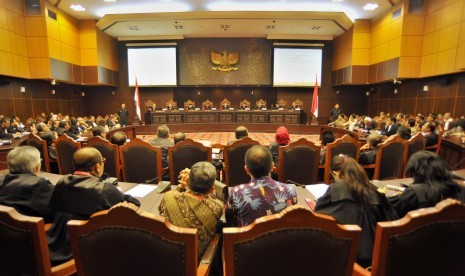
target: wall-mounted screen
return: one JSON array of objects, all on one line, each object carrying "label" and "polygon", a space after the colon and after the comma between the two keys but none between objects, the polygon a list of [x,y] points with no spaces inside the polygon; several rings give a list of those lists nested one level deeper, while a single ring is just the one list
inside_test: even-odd
[{"label": "wall-mounted screen", "polygon": [[136,77],[139,86],[177,86],[177,62],[176,47],[156,47],[152,48],[127,48],[128,64],[128,76],[129,86],[135,86],[135,81]]},{"label": "wall-mounted screen", "polygon": [[315,85],[316,78],[318,78],[318,85],[321,85],[322,59],[322,49],[306,48],[283,48],[275,47],[273,54],[273,86],[280,87],[306,87]]}]

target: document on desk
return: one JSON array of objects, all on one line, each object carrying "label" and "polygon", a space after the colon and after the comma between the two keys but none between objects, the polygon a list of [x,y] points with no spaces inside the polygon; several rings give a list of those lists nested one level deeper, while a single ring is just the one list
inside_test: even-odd
[{"label": "document on desk", "polygon": [[151,192],[157,188],[157,185],[150,185],[142,184],[138,184],[138,185],[125,192],[125,193],[134,197],[140,197],[140,198],[144,197]]},{"label": "document on desk", "polygon": [[325,194],[329,186],[330,185],[324,184],[315,184],[311,185],[306,185],[306,187],[305,187],[308,191],[314,195],[315,199],[317,199]]}]

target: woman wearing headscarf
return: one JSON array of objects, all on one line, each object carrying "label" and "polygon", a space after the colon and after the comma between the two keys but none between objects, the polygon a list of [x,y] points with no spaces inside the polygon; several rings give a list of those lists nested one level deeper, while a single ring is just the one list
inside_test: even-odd
[{"label": "woman wearing headscarf", "polygon": [[290,140],[289,132],[287,128],[283,126],[281,126],[276,130],[275,141],[271,143],[270,142],[269,148],[272,154],[274,166],[277,168],[279,163],[279,147],[282,146],[286,146],[289,144]]}]

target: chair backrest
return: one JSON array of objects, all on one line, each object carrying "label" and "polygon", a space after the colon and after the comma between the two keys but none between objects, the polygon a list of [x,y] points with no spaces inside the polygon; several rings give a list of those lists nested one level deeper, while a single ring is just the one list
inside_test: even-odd
[{"label": "chair backrest", "polygon": [[119,148],[122,172],[122,178],[124,182],[144,183],[148,180],[158,177],[159,182],[162,178],[162,172],[161,149],[150,144],[138,138],[136,138]]},{"label": "chair backrest", "polygon": [[300,107],[300,109],[303,109],[303,101],[299,100],[301,99],[297,99],[292,102],[293,106]]},{"label": "chair backrest", "polygon": [[465,249],[465,218],[465,205],[456,200],[447,199],[438,203],[435,207],[427,208],[409,212],[405,217],[397,221],[385,222],[379,222],[376,230],[372,266],[372,275],[462,275],[465,270]]},{"label": "chair backrest", "polygon": [[[71,243],[77,269],[79,275],[151,275],[155,273],[161,275],[196,275],[197,267],[197,250],[196,229],[190,229],[173,226],[165,218],[136,210],[128,204],[121,204],[109,210],[96,213],[87,221],[69,221],[68,226]],[[118,250],[114,250],[116,243]]]},{"label": "chair backrest", "polygon": [[112,135],[116,132],[119,131],[125,132],[127,139],[131,140],[135,138],[136,138],[136,130],[135,126],[127,126],[121,128],[112,130],[106,133],[106,136],[105,136],[107,140],[111,140]]},{"label": "chair backrest", "polygon": [[416,152],[424,150],[426,142],[426,140],[421,133],[417,133],[417,134],[411,137],[407,142],[407,149],[408,147],[407,154],[407,160]]},{"label": "chair backrest", "polygon": [[256,106],[260,105],[261,107],[266,108],[266,101],[262,100],[264,99],[260,99],[256,101]]},{"label": "chair backrest", "polygon": [[183,141],[176,144],[172,147],[168,148],[170,179],[171,183],[177,183],[178,176],[181,171],[186,168],[191,168],[191,166],[198,162],[203,161],[212,162],[212,148],[203,146],[203,144],[196,142],[188,138]]},{"label": "chair backrest", "polygon": [[303,274],[314,275],[352,275],[352,270],[359,242],[361,230],[358,225],[338,225],[332,217],[315,213],[301,206],[294,205],[277,214],[259,218],[249,226],[238,228],[223,228],[223,242],[225,275],[299,275]]},{"label": "chair backrest", "polygon": [[184,108],[187,109],[188,109],[189,105],[192,105],[190,106],[195,107],[195,102],[191,100],[188,100],[184,102]]},{"label": "chair backrest", "polygon": [[226,98],[224,99],[220,102],[221,107],[222,106],[225,104],[228,106],[231,106],[231,102],[227,99]]},{"label": "chair backrest", "polygon": [[321,142],[322,134],[324,133],[328,131],[329,131],[333,132],[335,139],[341,138],[345,135],[348,135],[353,138],[357,140],[359,140],[359,136],[357,133],[347,130],[339,128],[337,128],[329,126],[325,125],[327,126],[321,126],[320,131],[320,140]]},{"label": "chair backrest", "polygon": [[209,100],[206,100],[202,102],[202,107],[207,105],[207,104],[211,107],[213,107],[213,102]]},{"label": "chair backrest", "polygon": [[304,138],[302,138],[297,141],[291,143],[284,147],[279,147],[279,182],[285,182],[288,180],[302,184],[313,184],[318,182],[318,171],[320,156],[320,148]]},{"label": "chair backrest", "polygon": [[326,153],[324,169],[324,182],[329,184],[330,166],[332,158],[340,154],[344,154],[358,160],[359,154],[360,144],[357,139],[352,138],[348,135],[344,135],[344,136],[336,140],[332,143],[328,143],[326,149]]},{"label": "chair backrest", "polygon": [[56,150],[58,167],[59,169],[59,173],[62,175],[74,173],[75,169],[74,167],[73,156],[76,151],[81,148],[81,144],[75,141],[71,138],[66,135],[67,134],[62,134],[58,139],[53,142],[55,146]]},{"label": "chair backrest", "polygon": [[154,103],[153,101],[149,99],[149,101],[148,99],[145,103],[145,109],[146,111],[150,109]]},{"label": "chair backrest", "polygon": [[51,172],[50,167],[50,161],[48,152],[47,141],[46,141],[42,139],[34,133],[30,133],[28,136],[26,144],[29,146],[35,147],[40,153],[40,156],[42,160],[41,163],[41,171],[49,172],[50,173]]},{"label": "chair backrest", "polygon": [[241,108],[244,104],[247,108],[250,108],[250,102],[247,100],[243,100],[241,101],[240,102],[240,103]]},{"label": "chair backrest", "polygon": [[287,108],[287,101],[283,99],[281,99],[277,101],[278,107],[281,108]]},{"label": "chair backrest", "polygon": [[430,150],[434,152],[439,155],[441,145],[444,132],[445,131],[440,131],[438,135],[438,139],[436,144],[431,146],[425,147],[426,150]]},{"label": "chair backrest", "polygon": [[403,139],[397,134],[392,136],[387,140],[380,144],[376,156],[375,167],[373,177],[373,179],[378,180],[385,180],[389,179],[402,178],[406,162],[407,154],[407,142]]},{"label": "chair backrest", "polygon": [[250,176],[246,172],[244,168],[244,162],[245,154],[252,146],[260,144],[258,143],[260,142],[252,140],[250,137],[245,137],[241,139],[236,141],[232,145],[225,146],[224,151],[224,160],[225,182],[228,186],[235,186],[241,184],[248,183],[250,180]]},{"label": "chair backrest", "polygon": [[96,148],[102,155],[106,160],[104,167],[104,173],[107,173],[111,177],[115,177],[121,180],[120,171],[120,165],[119,150],[117,145],[112,144],[107,140],[100,137],[93,137],[87,141],[87,146]]}]

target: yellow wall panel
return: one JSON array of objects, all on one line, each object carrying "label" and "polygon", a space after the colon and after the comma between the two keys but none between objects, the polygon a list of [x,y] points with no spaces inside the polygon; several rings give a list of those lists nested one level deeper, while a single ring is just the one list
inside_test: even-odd
[{"label": "yellow wall panel", "polygon": [[60,41],[52,38],[48,38],[48,49],[50,57],[56,59],[61,60],[61,45]]},{"label": "yellow wall panel", "polygon": [[7,13],[6,9],[4,7],[0,7],[0,28],[8,29],[6,28],[8,28],[7,17],[6,13]]},{"label": "yellow wall panel", "polygon": [[11,45],[9,31],[5,29],[0,28],[0,51],[9,52],[11,52]]},{"label": "yellow wall panel", "polygon": [[50,58],[29,58],[29,65],[30,77],[33,78],[51,78]]},{"label": "yellow wall panel", "polygon": [[10,31],[10,37],[11,49],[11,53],[14,54],[24,56],[28,56],[27,46],[26,37],[24,36]]},{"label": "yellow wall panel", "polygon": [[64,43],[61,43],[61,46],[62,56],[61,60],[78,65],[80,65],[81,59],[80,50],[77,48]]},{"label": "yellow wall panel", "polygon": [[80,33],[80,45],[81,49],[96,49],[97,47],[97,40],[95,32],[93,33],[86,32],[84,33]]},{"label": "yellow wall panel", "polygon": [[441,52],[440,51],[437,55],[437,60],[436,65],[437,63],[436,70],[435,74],[442,74],[453,73],[455,69],[455,59],[457,55],[457,48],[453,49]]},{"label": "yellow wall panel", "polygon": [[423,36],[403,36],[402,39],[401,47],[401,51],[400,56],[420,57],[422,53],[422,46]]},{"label": "yellow wall panel", "polygon": [[435,31],[439,29],[441,25],[441,18],[442,14],[441,10],[440,10],[426,16],[424,23],[424,33],[427,34]]},{"label": "yellow wall panel", "polygon": [[27,16],[29,17],[24,17],[26,30],[26,35],[29,36],[47,36],[47,30],[45,20],[45,18],[40,16]]},{"label": "yellow wall panel", "polygon": [[12,70],[13,66],[12,55],[13,54],[1,51],[0,52],[0,61],[1,59],[0,66],[0,74],[3,75],[11,75],[13,74]]},{"label": "yellow wall panel", "polygon": [[353,42],[353,48],[369,48],[370,46],[370,33],[354,33]]},{"label": "yellow wall panel", "polygon": [[14,76],[16,76],[26,78],[30,78],[29,69],[29,65],[28,58],[23,56],[13,55],[12,56],[13,62],[13,66]]},{"label": "yellow wall panel", "polygon": [[387,59],[391,59],[396,58],[400,56],[401,48],[401,37],[398,37],[398,38],[391,40],[388,43],[389,46],[388,57]]},{"label": "yellow wall panel", "polygon": [[85,49],[81,50],[81,65],[84,66],[97,66],[98,64],[98,54],[96,49]]},{"label": "yellow wall panel", "polygon": [[402,34],[403,19],[404,18],[400,17],[391,22],[390,27],[389,39],[394,39],[400,37]]},{"label": "yellow wall panel", "polygon": [[370,33],[371,31],[371,20],[363,19],[356,19],[354,22],[354,32],[366,32]]},{"label": "yellow wall panel", "polygon": [[443,8],[444,4],[444,0],[426,0],[425,3],[425,14],[429,14],[439,10],[439,9]]},{"label": "yellow wall panel", "polygon": [[399,67],[399,77],[402,78],[418,78],[420,73],[421,57],[402,57],[400,58]]},{"label": "yellow wall panel", "polygon": [[372,32],[370,38],[370,47],[374,47],[380,44],[381,44],[381,29],[377,29]]},{"label": "yellow wall panel", "polygon": [[438,51],[442,51],[447,49],[456,48],[458,44],[459,35],[460,29],[460,24],[457,24],[444,28],[439,31],[438,44]]},{"label": "yellow wall panel", "polygon": [[21,15],[8,11],[6,12],[7,18],[7,22],[8,28],[9,30],[22,35],[25,35],[25,26],[23,18]]},{"label": "yellow wall panel", "polygon": [[459,40],[458,38],[459,43],[461,43],[465,42],[465,21],[463,21],[460,26],[460,27]]},{"label": "yellow wall panel", "polygon": [[31,57],[49,57],[49,52],[48,41],[47,37],[27,37],[28,56]]},{"label": "yellow wall panel", "polygon": [[422,55],[428,55],[437,52],[438,42],[439,32],[435,32],[424,36],[423,38],[422,49]]},{"label": "yellow wall panel", "polygon": [[58,23],[57,21],[50,18],[46,18],[47,35],[51,38],[53,38],[57,40],[61,39],[60,38]]},{"label": "yellow wall panel", "polygon": [[441,27],[446,27],[450,25],[455,24],[460,22],[462,18],[463,3],[464,5],[463,1],[455,1],[454,3],[444,7],[442,11],[441,22]]},{"label": "yellow wall panel", "polygon": [[458,47],[457,51],[457,55],[455,59],[456,61],[456,66],[455,70],[458,71],[464,71],[465,69],[465,44],[464,44],[459,47]]},{"label": "yellow wall panel", "polygon": [[435,71],[436,63],[436,59],[437,55],[435,52],[434,54],[422,56],[421,61],[420,71],[420,75],[421,77],[432,76],[435,74],[436,70]]},{"label": "yellow wall panel", "polygon": [[422,16],[408,15],[403,17],[402,35],[423,35],[424,27],[424,17]]},{"label": "yellow wall panel", "polygon": [[78,33],[74,30],[61,25],[59,25],[60,40],[64,43],[68,44],[75,47],[79,47],[79,37]]},{"label": "yellow wall panel", "polygon": [[60,25],[73,30],[76,31],[78,31],[79,27],[78,26],[78,21],[67,14],[59,10],[57,14],[57,18],[59,25]]},{"label": "yellow wall panel", "polygon": [[352,65],[369,65],[369,60],[370,50],[368,49],[354,49],[352,55]]},{"label": "yellow wall panel", "polygon": [[24,1],[14,0],[6,0],[4,3],[4,7],[13,12],[17,14],[22,14],[22,2]]}]

